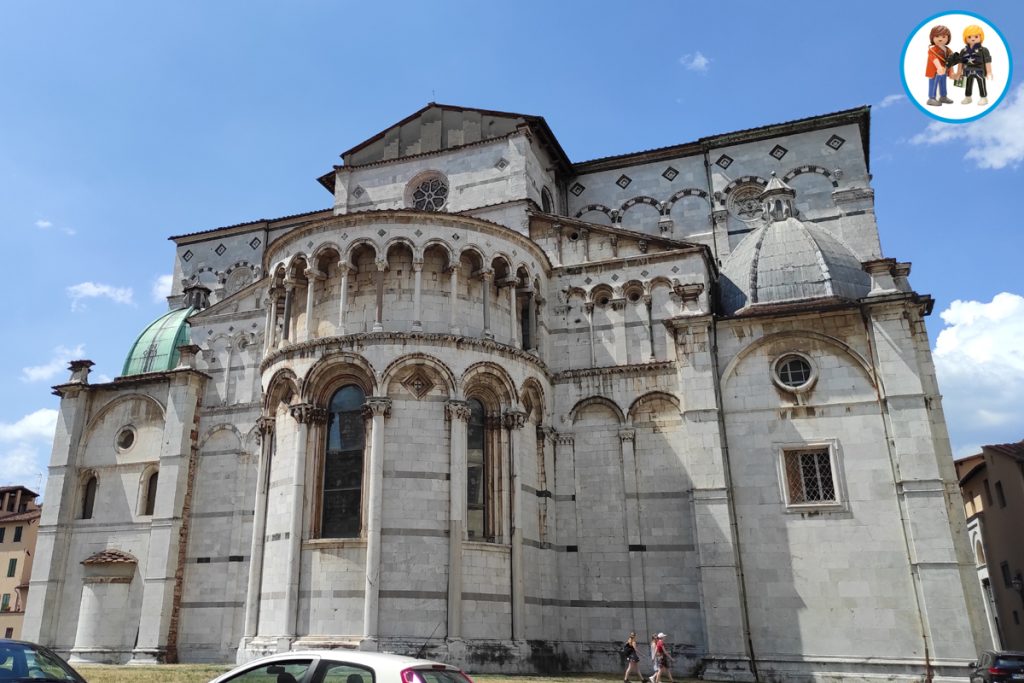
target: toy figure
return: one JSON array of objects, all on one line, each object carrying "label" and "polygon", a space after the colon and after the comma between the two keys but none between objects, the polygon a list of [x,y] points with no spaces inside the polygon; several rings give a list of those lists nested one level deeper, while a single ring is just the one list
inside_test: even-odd
[{"label": "toy figure", "polygon": [[959,68],[958,77],[964,77],[966,82],[965,98],[960,103],[967,104],[972,103],[972,90],[973,82],[977,81],[979,93],[978,105],[988,104],[987,95],[986,79],[992,77],[991,57],[988,49],[983,46],[984,32],[980,26],[971,24],[963,30],[963,38],[966,45],[959,53],[958,58]]},{"label": "toy figure", "polygon": [[929,37],[930,43],[925,76],[929,78],[929,97],[927,104],[933,106],[940,106],[944,103],[951,104],[954,100],[947,98],[946,81],[948,67],[947,62],[953,50],[946,46],[951,42],[951,31],[943,25],[936,25],[931,29]]}]

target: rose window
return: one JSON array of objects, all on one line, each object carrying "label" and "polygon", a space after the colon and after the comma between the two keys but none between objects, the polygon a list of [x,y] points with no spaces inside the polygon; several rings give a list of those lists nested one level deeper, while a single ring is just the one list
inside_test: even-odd
[{"label": "rose window", "polygon": [[444,180],[435,177],[425,180],[419,184],[413,192],[412,196],[414,208],[427,211],[438,211],[442,209],[446,202],[449,188]]}]

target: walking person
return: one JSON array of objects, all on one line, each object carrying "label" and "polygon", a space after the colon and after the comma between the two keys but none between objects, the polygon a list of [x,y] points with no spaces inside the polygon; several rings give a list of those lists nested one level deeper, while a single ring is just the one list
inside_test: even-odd
[{"label": "walking person", "polygon": [[650,657],[652,669],[652,674],[647,680],[652,683],[654,682],[659,671],[657,656],[657,643],[658,639],[656,634],[652,634],[650,644]]},{"label": "walking person", "polygon": [[667,649],[665,642],[666,634],[660,631],[656,636],[655,650],[657,662],[657,671],[652,680],[656,683],[661,683],[661,675],[666,673],[669,683],[674,683],[671,671],[671,665],[672,659]]},{"label": "walking person", "polygon": [[639,679],[640,683],[644,683],[645,680],[639,669],[639,664],[640,658],[636,648],[637,645],[635,632],[631,632],[622,649],[622,653],[626,660],[627,665],[624,675],[624,683],[629,683],[631,673],[635,673]]}]

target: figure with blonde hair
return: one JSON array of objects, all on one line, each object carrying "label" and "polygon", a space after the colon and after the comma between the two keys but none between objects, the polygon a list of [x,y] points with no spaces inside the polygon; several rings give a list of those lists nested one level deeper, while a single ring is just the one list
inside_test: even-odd
[{"label": "figure with blonde hair", "polygon": [[958,77],[964,77],[966,86],[965,97],[961,103],[968,104],[972,102],[972,86],[976,80],[978,86],[979,95],[978,106],[988,104],[986,80],[992,78],[991,56],[988,49],[983,46],[984,37],[984,30],[975,23],[966,27],[963,32],[964,48],[959,52],[957,61],[959,65]]},{"label": "figure with blonde hair", "polygon": [[953,101],[947,97],[946,83],[947,71],[947,62],[952,51],[948,46],[951,41],[951,32],[946,26],[937,25],[931,28],[929,38],[930,42],[925,76],[929,79],[929,98],[926,103],[931,106],[940,106],[944,103],[952,105]]}]

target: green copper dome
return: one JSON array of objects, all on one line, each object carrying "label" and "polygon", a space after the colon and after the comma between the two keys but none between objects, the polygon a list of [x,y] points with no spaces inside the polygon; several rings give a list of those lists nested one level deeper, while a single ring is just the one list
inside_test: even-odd
[{"label": "green copper dome", "polygon": [[122,376],[136,375],[154,372],[163,372],[176,368],[180,357],[178,347],[190,343],[189,327],[186,319],[197,310],[190,306],[167,313],[155,320],[142,332],[132,347],[125,361]]}]

